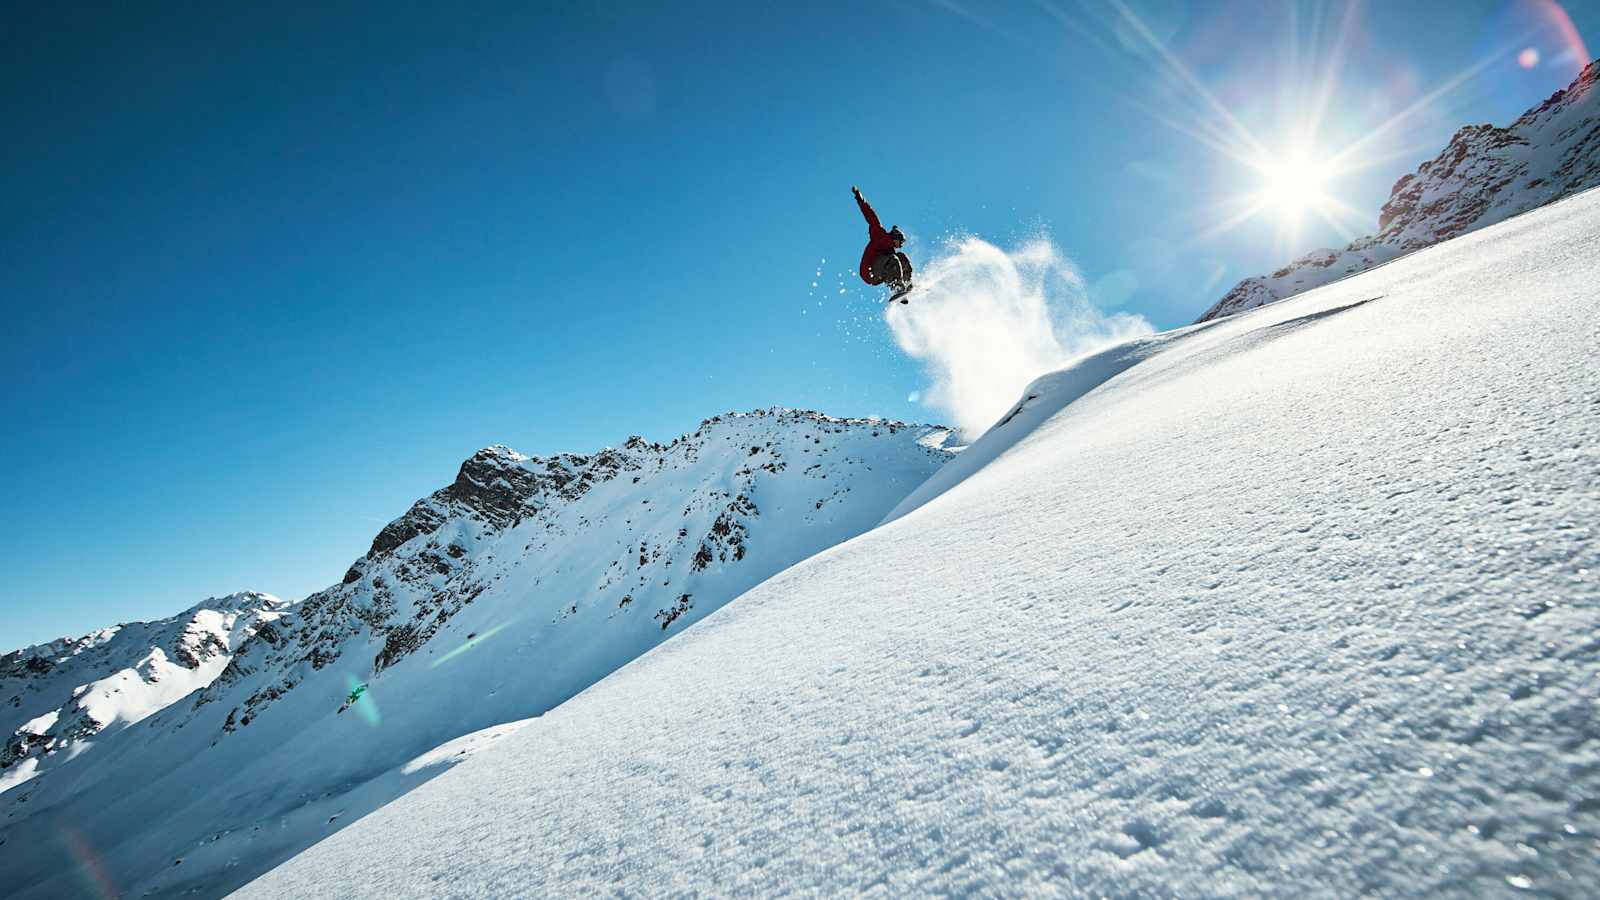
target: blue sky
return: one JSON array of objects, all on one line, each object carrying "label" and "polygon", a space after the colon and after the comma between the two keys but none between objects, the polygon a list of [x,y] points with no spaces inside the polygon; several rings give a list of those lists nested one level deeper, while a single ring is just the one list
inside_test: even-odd
[{"label": "blue sky", "polygon": [[[1189,322],[1238,279],[1371,228],[1392,181],[1438,151],[1461,123],[1509,120],[1571,79],[1580,65],[1574,39],[1597,46],[1600,3],[1491,0],[1408,4],[1129,2],[1142,30],[1107,2],[906,3],[868,13],[855,3],[759,4],[456,4],[423,11],[338,3],[288,10],[250,4],[164,12],[42,8],[16,13],[1,40],[0,262],[4,262],[0,456],[7,478],[0,514],[12,529],[0,548],[0,649],[177,611],[211,595],[252,588],[297,598],[336,581],[384,522],[451,478],[474,448],[501,441],[528,453],[588,452],[636,433],[664,441],[717,412],[780,405],[925,420],[938,415],[908,400],[925,378],[889,341],[874,294],[852,280],[865,232],[848,193],[854,182],[925,256],[952,234],[974,234],[1003,245],[1048,233],[1104,303],[1165,328]],[[1392,121],[1360,154],[1371,166],[1331,181],[1327,191],[1360,215],[1335,226],[1313,220],[1291,241],[1273,213],[1216,231],[1261,176],[1202,141],[1229,116],[1265,146],[1282,147],[1323,84],[1330,89],[1313,150],[1327,155]]]}]

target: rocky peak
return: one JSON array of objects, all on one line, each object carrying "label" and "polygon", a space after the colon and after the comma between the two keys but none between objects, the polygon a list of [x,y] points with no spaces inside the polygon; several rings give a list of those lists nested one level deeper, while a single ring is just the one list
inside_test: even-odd
[{"label": "rocky peak", "polygon": [[200,602],[174,617],[154,621],[128,623],[71,639],[65,638],[0,656],[0,793],[90,749],[76,744],[114,727],[125,727],[146,718],[207,684],[223,670],[233,649],[293,605],[261,592],[243,592]]},{"label": "rocky peak", "polygon": [[[782,474],[794,459],[806,461],[805,476],[826,489],[806,504],[815,519],[829,502],[842,504],[855,473],[833,472],[835,482],[827,483],[830,458],[852,466],[854,459],[838,453],[859,444],[895,439],[893,457],[908,456],[924,477],[951,453],[943,447],[944,429],[875,418],[837,418],[813,411],[775,408],[708,417],[692,432],[663,445],[637,436],[589,455],[567,453],[531,458],[499,444],[477,451],[461,465],[453,482],[419,501],[380,532],[368,553],[349,568],[341,584],[306,598],[285,628],[263,629],[196,704],[197,710],[243,682],[260,683],[223,730],[241,729],[308,677],[344,656],[341,648],[362,635],[381,644],[367,666],[375,676],[410,656],[504,576],[502,557],[519,558],[573,542],[584,533],[627,534],[631,545],[598,580],[603,590],[618,586],[623,569],[661,569],[661,576],[637,576],[634,588],[604,602],[614,609],[639,606],[665,586],[678,588],[660,626],[663,631],[692,609],[701,609],[678,582],[746,559],[751,522],[763,514],[753,497],[758,483]],[[681,483],[684,473],[699,469],[711,480],[697,487]],[[605,484],[607,499],[588,503],[591,494]],[[577,615],[583,604],[571,604],[563,616]],[[678,520],[658,518],[678,508]]]},{"label": "rocky peak", "polygon": [[[496,530],[512,525],[554,496],[569,499],[628,465],[628,456],[613,451],[601,453],[594,458],[565,454],[545,459],[527,457],[500,444],[479,450],[463,462],[453,483],[416,503],[406,514],[387,525],[375,538],[365,560],[381,558],[419,535],[433,534],[446,520],[460,516],[471,517]],[[346,584],[360,577],[360,568],[354,566],[346,576]]]},{"label": "rocky peak", "polygon": [[1515,130],[1526,130],[1553,118],[1561,111],[1582,104],[1591,102],[1596,83],[1600,81],[1600,58],[1586,66],[1569,86],[1558,90],[1539,106],[1524,113],[1511,127]]},{"label": "rocky peak", "polygon": [[631,435],[620,448],[605,448],[589,456],[567,453],[544,458],[526,456],[500,444],[478,450],[462,464],[453,483],[416,502],[407,513],[385,526],[376,536],[366,556],[347,571],[344,584],[358,580],[374,560],[384,557],[418,536],[434,534],[446,521],[465,516],[497,531],[514,525],[552,501],[574,501],[594,486],[625,472],[636,472],[684,444],[702,441],[730,429],[761,425],[781,427],[800,425],[826,428],[877,427],[892,433],[914,425],[875,418],[838,418],[814,411],[775,407],[747,412],[731,412],[704,419],[695,431],[664,445]]},{"label": "rocky peak", "polygon": [[37,648],[27,648],[22,650],[14,650],[0,657],[0,678],[18,678],[34,675],[46,674],[56,666],[50,656],[40,654],[36,652]]},{"label": "rocky peak", "polygon": [[221,597],[211,597],[196,604],[174,618],[190,618],[207,611],[224,614],[248,614],[285,608],[291,604],[270,594],[256,591],[243,591]]},{"label": "rocky peak", "polygon": [[188,669],[198,669],[208,660],[229,653],[237,639],[241,640],[277,618],[290,604],[271,595],[250,591],[204,601],[177,618],[184,621],[182,630],[172,643],[170,656]]}]

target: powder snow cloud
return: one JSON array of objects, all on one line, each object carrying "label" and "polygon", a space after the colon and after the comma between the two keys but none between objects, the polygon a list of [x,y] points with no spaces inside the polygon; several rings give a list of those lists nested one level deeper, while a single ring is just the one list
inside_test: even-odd
[{"label": "powder snow cloud", "polygon": [[1105,315],[1090,303],[1083,277],[1048,239],[1033,239],[1007,251],[974,236],[952,238],[917,278],[919,289],[908,305],[893,304],[887,312],[888,324],[900,349],[923,363],[931,382],[922,401],[947,413],[968,438],[975,438],[1007,411],[1031,380],[1109,344],[1153,332],[1151,324],[1141,316],[1128,314]]}]

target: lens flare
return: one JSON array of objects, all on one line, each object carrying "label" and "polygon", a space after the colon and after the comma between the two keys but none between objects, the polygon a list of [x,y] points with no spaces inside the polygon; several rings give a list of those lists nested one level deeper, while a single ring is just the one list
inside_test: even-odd
[{"label": "lens flare", "polygon": [[[1270,65],[1227,50],[1233,16],[1194,17],[1183,13],[1184,0],[1111,0],[1098,4],[1037,0],[1062,26],[1128,68],[1126,77],[1152,79],[1152,97],[1126,96],[1120,98],[1198,146],[1214,150],[1230,184],[1225,196],[1193,213],[1188,248],[1261,219],[1275,220],[1278,252],[1303,252],[1302,231],[1310,227],[1348,242],[1376,227],[1372,214],[1356,210],[1339,195],[1356,189],[1352,177],[1403,160],[1409,166],[1438,150],[1433,141],[1411,142],[1403,137],[1421,122],[1454,124],[1456,94],[1485,90],[1515,94],[1520,100],[1564,86],[1591,58],[1565,7],[1554,0],[1495,0],[1462,67],[1429,86],[1403,56],[1381,56],[1382,47],[1366,30],[1363,0],[1276,3],[1286,34]],[[1114,299],[1119,285],[1108,282],[1096,292]],[[1358,62],[1371,72],[1349,72]]]},{"label": "lens flare", "polygon": [[109,899],[119,897],[119,892],[111,879],[110,874],[94,849],[80,832],[70,826],[62,825],[59,830],[59,836],[77,865],[77,873],[81,878],[87,895]]},{"label": "lens flare", "polygon": [[430,668],[437,668],[457,656],[474,648],[506,627],[508,623],[501,623],[479,634],[471,636],[461,645],[442,656],[430,664]]},{"label": "lens flare", "polygon": [[1589,52],[1579,32],[1565,8],[1553,0],[1542,0],[1539,4],[1546,20],[1555,33],[1557,41],[1563,50],[1559,56],[1570,65],[1574,76],[1590,61]]},{"label": "lens flare", "polygon": [[1485,102],[1509,107],[1523,105],[1528,98],[1547,94],[1568,84],[1590,61],[1589,51],[1566,8],[1553,0],[1502,0],[1495,12],[1482,21],[1477,46],[1480,52],[1492,53],[1510,41],[1498,65],[1475,88]]},{"label": "lens flare", "polygon": [[350,692],[345,701],[368,726],[376,728],[381,724],[381,715],[367,683],[360,682],[354,675],[347,674],[346,681]]}]

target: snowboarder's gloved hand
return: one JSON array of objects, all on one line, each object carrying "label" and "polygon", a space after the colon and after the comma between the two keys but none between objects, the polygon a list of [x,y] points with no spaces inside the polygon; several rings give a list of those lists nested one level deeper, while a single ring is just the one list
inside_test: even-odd
[{"label": "snowboarder's gloved hand", "polygon": [[852,186],[852,192],[854,196],[858,198],[861,196],[861,192],[857,186]]}]

